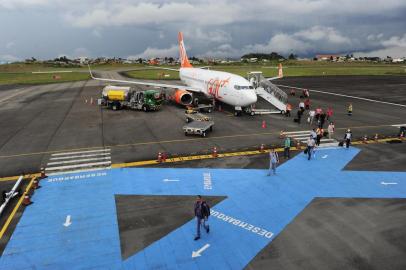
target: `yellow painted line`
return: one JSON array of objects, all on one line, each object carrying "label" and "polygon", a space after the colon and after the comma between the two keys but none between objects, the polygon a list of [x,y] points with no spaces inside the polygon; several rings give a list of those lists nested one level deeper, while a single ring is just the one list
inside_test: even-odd
[{"label": "yellow painted line", "polygon": [[17,203],[12,212],[6,221],[0,232],[0,239],[1,239],[8,228],[17,211],[22,203],[23,200],[25,195],[27,194],[31,187],[33,183],[33,181],[37,178],[33,176],[25,191]]},{"label": "yellow painted line", "polygon": [[[0,158],[7,158],[29,156],[58,153],[74,151],[94,150],[108,148],[115,148],[130,147],[148,145],[158,144],[181,143],[196,141],[202,141],[207,140],[207,138],[190,138],[188,139],[178,139],[172,140],[154,141],[133,143],[123,144],[110,145],[94,147],[75,148],[69,149],[65,149],[46,151],[35,152],[27,153],[23,153],[8,155],[4,155],[0,156]],[[277,131],[273,132],[252,133],[248,134],[239,134],[219,136],[213,136],[208,139],[213,140],[233,138],[258,136],[275,135],[279,135],[281,131]],[[337,130],[345,130],[349,128],[352,129],[368,128],[385,127],[393,127],[390,125],[377,125],[375,126],[360,126],[337,128]],[[288,130],[284,132],[289,132]]]}]

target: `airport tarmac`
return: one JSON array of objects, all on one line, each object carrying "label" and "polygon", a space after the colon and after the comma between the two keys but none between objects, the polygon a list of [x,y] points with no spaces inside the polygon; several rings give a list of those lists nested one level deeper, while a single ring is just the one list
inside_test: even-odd
[{"label": "airport tarmac", "polygon": [[[70,163],[58,163],[56,158],[64,156],[74,162],[75,156],[102,155],[102,160],[95,156],[85,159],[83,166],[90,163],[99,163],[108,168],[110,164],[152,159],[157,157],[158,152],[165,152],[170,156],[176,156],[200,153],[210,153],[215,146],[219,152],[249,149],[257,149],[262,144],[268,146],[281,144],[280,131],[297,131],[310,130],[310,126],[304,121],[299,125],[293,122],[293,117],[287,118],[281,115],[266,115],[234,117],[230,111],[214,112],[210,115],[215,122],[214,131],[206,138],[190,136],[185,137],[181,128],[185,124],[184,109],[176,105],[164,105],[161,111],[146,113],[139,111],[113,111],[99,107],[95,104],[104,84],[96,81],[78,82],[26,87],[3,87],[1,91],[0,122],[2,126],[0,133],[0,177],[38,172],[41,167],[60,166],[70,167]],[[336,137],[339,141],[348,127],[352,128],[355,138],[360,138],[365,135],[372,136],[377,133],[381,136],[398,134],[398,128],[390,126],[396,124],[404,124],[406,117],[405,107],[391,105],[311,92],[312,106],[332,107],[334,111],[333,119],[336,125]],[[361,96],[367,93],[367,97],[382,100],[395,101],[389,95],[402,96],[406,83],[406,76],[375,76],[366,78],[348,77],[343,76],[338,79],[333,77],[305,78],[283,78],[279,84],[349,93]],[[353,102],[354,114],[350,117],[346,115],[348,102]],[[114,78],[121,76],[112,72],[102,75]],[[299,99],[295,97],[289,100],[296,107]],[[404,99],[396,98],[396,102],[405,105]],[[260,102],[259,106],[263,108],[267,106],[265,102]],[[262,121],[266,121],[266,127],[262,128]]]},{"label": "airport tarmac", "polygon": [[[305,155],[299,153],[279,166],[275,176],[266,176],[268,159],[266,154],[252,157],[236,157],[213,160],[185,162],[171,168],[155,168],[115,169],[90,173],[80,173],[49,177],[41,182],[42,188],[34,193],[33,199],[34,203],[26,209],[0,259],[0,267],[7,269],[65,269],[69,268],[94,269],[267,269],[275,267],[279,269],[404,269],[406,265],[404,240],[406,236],[404,211],[406,190],[405,143],[360,145],[349,149],[337,148],[320,149],[312,160],[308,161]],[[196,194],[201,194],[211,203],[210,234],[203,232],[201,241],[193,241],[195,225],[191,211]],[[376,171],[375,165],[379,161],[383,166],[391,164],[393,170]]]}]

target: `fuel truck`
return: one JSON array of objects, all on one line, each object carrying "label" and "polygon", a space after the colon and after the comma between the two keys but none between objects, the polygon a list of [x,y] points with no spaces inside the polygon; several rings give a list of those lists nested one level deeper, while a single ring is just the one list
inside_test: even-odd
[{"label": "fuel truck", "polygon": [[126,109],[143,110],[144,112],[151,111],[156,111],[161,109],[162,104],[164,100],[164,96],[160,91],[156,90],[147,90],[141,91],[134,90],[130,87],[108,85],[103,88],[102,94],[102,98],[98,101],[100,105],[105,106],[113,110]]}]

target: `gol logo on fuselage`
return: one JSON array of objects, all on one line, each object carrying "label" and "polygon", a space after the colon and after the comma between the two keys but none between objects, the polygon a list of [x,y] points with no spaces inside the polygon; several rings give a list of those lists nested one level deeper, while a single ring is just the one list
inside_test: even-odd
[{"label": "gol logo on fuselage", "polygon": [[220,99],[222,98],[219,94],[219,89],[225,86],[229,83],[230,78],[224,80],[214,79],[210,79],[207,84],[207,91],[209,95],[211,95],[216,98]]}]

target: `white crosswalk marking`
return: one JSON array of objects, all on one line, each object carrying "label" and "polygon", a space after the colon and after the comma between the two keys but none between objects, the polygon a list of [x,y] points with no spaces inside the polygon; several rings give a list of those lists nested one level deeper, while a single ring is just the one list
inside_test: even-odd
[{"label": "white crosswalk marking", "polygon": [[85,171],[105,169],[109,169],[111,165],[111,156],[110,149],[99,149],[95,150],[78,151],[57,153],[52,154],[46,167],[45,170],[48,175],[52,175],[75,172],[81,171]]},{"label": "white crosswalk marking", "polygon": [[[306,130],[302,131],[294,131],[284,132],[284,135],[289,137],[295,140],[297,140],[304,144],[308,143],[307,142],[307,140],[310,136],[310,134],[311,130]],[[325,137],[320,140],[320,146],[318,147],[325,147],[338,146],[338,141],[335,139],[329,139]]]}]

